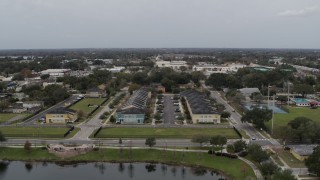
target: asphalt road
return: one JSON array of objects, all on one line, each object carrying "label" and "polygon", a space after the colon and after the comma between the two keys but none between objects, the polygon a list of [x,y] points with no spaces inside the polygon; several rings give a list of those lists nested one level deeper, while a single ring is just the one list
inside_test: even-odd
[{"label": "asphalt road", "polygon": [[163,109],[164,116],[163,114],[164,120],[164,124],[175,124],[175,110],[176,106],[173,105],[173,100],[172,102],[171,97],[173,97],[173,95],[164,95],[163,99],[164,101],[164,111]]},{"label": "asphalt road", "polygon": [[[32,143],[33,147],[34,146],[42,144],[57,144],[61,143],[66,144],[99,144],[107,146],[118,146],[119,144],[119,139],[115,138],[110,139],[94,140],[89,139],[85,140],[83,140],[71,138],[71,139],[52,140],[38,139],[9,139],[5,142],[1,142],[1,146],[23,146],[27,140]],[[200,146],[199,143],[194,143],[189,139],[156,139],[156,147],[191,147]],[[122,138],[123,143],[121,144],[124,146],[145,147],[146,147],[145,143],[145,139],[128,139]],[[230,139],[229,141],[228,139],[228,144],[232,144],[234,142],[238,140],[239,139]],[[201,146],[207,147],[211,147],[211,145],[207,143],[205,143]]]},{"label": "asphalt road", "polygon": [[33,124],[42,117],[45,117],[45,114],[50,111],[57,109],[61,107],[64,107],[65,103],[72,103],[76,101],[79,96],[77,95],[72,95],[72,96],[65,100],[61,102],[60,102],[53,106],[43,111],[28,119],[23,122],[23,124]]},{"label": "asphalt road", "polygon": [[211,92],[211,96],[218,102],[224,105],[226,109],[231,115],[231,119],[236,123],[235,127],[238,129],[240,129],[244,130],[251,139],[254,138],[256,139],[250,142],[257,143],[263,146],[268,145],[280,145],[279,142],[273,139],[269,139],[265,137],[257,130],[254,127],[247,123],[243,123],[241,122],[241,118],[242,116],[231,107],[221,96],[219,92],[215,91],[209,91]]}]

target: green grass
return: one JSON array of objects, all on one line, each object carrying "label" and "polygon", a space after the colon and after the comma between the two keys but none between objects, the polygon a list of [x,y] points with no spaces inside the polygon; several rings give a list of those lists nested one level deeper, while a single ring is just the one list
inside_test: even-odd
[{"label": "green grass", "polygon": [[[279,138],[279,132],[281,131],[281,127],[283,126],[287,126],[288,122],[296,118],[297,117],[306,117],[311,119],[316,122],[320,123],[320,117],[319,119],[320,112],[320,108],[316,109],[311,109],[307,107],[286,107],[289,109],[289,113],[287,114],[275,114],[274,117],[274,137]],[[270,121],[266,123],[267,128],[270,130],[271,128],[271,119]]]},{"label": "green grass", "polygon": [[268,149],[266,150],[269,154],[275,161],[278,165],[283,166],[284,166],[284,165],[277,154]]},{"label": "green grass", "polygon": [[[9,137],[30,138],[64,138],[63,136],[69,129],[70,128],[52,127],[18,127],[8,126],[6,127],[0,127],[0,131],[6,136],[4,137]],[[75,135],[77,131],[79,131],[78,127],[77,129],[76,127],[75,130],[70,133],[66,138],[69,138]]]},{"label": "green grass", "polygon": [[[45,150],[38,148],[34,148],[29,152],[22,148],[18,149],[8,148],[0,148],[0,159],[13,160],[22,160],[29,161],[27,160],[68,161],[97,161],[120,162],[149,162],[170,163],[185,165],[200,166],[217,170],[221,171],[231,179],[247,179],[247,177],[255,177],[253,171],[247,164],[242,161],[238,159],[231,159],[224,157],[220,157],[209,155],[206,153],[184,152],[160,151],[161,150],[137,149],[132,150],[124,149],[121,154],[120,151],[116,149],[102,149],[98,151],[93,151],[88,153],[84,155],[80,155],[75,157],[62,159],[50,154]],[[243,171],[245,168],[245,172]]]},{"label": "green grass", "polygon": [[106,99],[104,98],[85,98],[83,99],[77,103],[70,107],[70,109],[76,110],[77,111],[81,110],[87,115],[96,108],[94,107],[88,107],[88,104],[95,105],[99,105]]},{"label": "green grass", "polygon": [[16,113],[0,113],[0,123],[5,122],[11,119],[12,118],[17,117],[15,116],[20,116],[22,117],[16,120],[18,120],[22,119],[27,116],[31,114],[25,113],[20,114]]},{"label": "green grass", "polygon": [[100,131],[96,137],[97,138],[144,138],[152,136],[152,137],[161,138],[187,138],[185,139],[191,138],[196,135],[204,135],[211,136],[220,135],[225,136],[228,138],[239,138],[239,137],[235,131],[231,128],[142,128],[144,127],[130,128],[125,127],[123,128],[105,128]]}]

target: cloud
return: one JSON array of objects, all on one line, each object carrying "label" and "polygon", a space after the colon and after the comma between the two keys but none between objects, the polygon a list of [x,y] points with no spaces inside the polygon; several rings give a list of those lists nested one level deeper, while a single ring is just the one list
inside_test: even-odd
[{"label": "cloud", "polygon": [[306,8],[298,10],[286,10],[277,14],[280,16],[304,16],[315,13],[315,12],[319,10],[319,7],[310,7]]}]

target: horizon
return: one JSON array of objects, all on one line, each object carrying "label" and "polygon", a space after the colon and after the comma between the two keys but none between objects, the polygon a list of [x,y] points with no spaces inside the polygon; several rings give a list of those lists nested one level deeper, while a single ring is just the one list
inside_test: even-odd
[{"label": "horizon", "polygon": [[153,1],[139,0],[134,1],[126,0],[111,0],[103,1],[99,0],[85,1],[70,0],[66,2],[62,0],[48,0],[44,1],[34,0],[25,1],[19,0],[2,0],[0,4],[0,22],[3,26],[0,30],[0,49],[6,50],[13,49],[54,49],[131,48],[228,48],[250,49],[252,48],[265,49],[320,49],[320,38],[318,34],[320,26],[317,21],[320,17],[320,2],[316,0],[304,0],[257,1],[247,0],[240,1],[234,0],[227,1],[215,0],[204,0],[195,2],[191,0],[157,0]]}]

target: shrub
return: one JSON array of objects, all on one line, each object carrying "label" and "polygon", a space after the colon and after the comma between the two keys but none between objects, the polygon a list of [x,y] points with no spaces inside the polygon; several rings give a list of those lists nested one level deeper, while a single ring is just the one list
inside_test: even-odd
[{"label": "shrub", "polygon": [[243,151],[237,154],[241,157],[244,157],[248,155],[248,152],[247,151]]},{"label": "shrub", "polygon": [[217,156],[222,156],[227,157],[233,159],[237,159],[238,157],[238,156],[234,154],[224,153],[219,152],[215,153],[216,155]]},{"label": "shrub", "polygon": [[208,154],[215,154],[215,151],[210,150],[209,149]]}]

